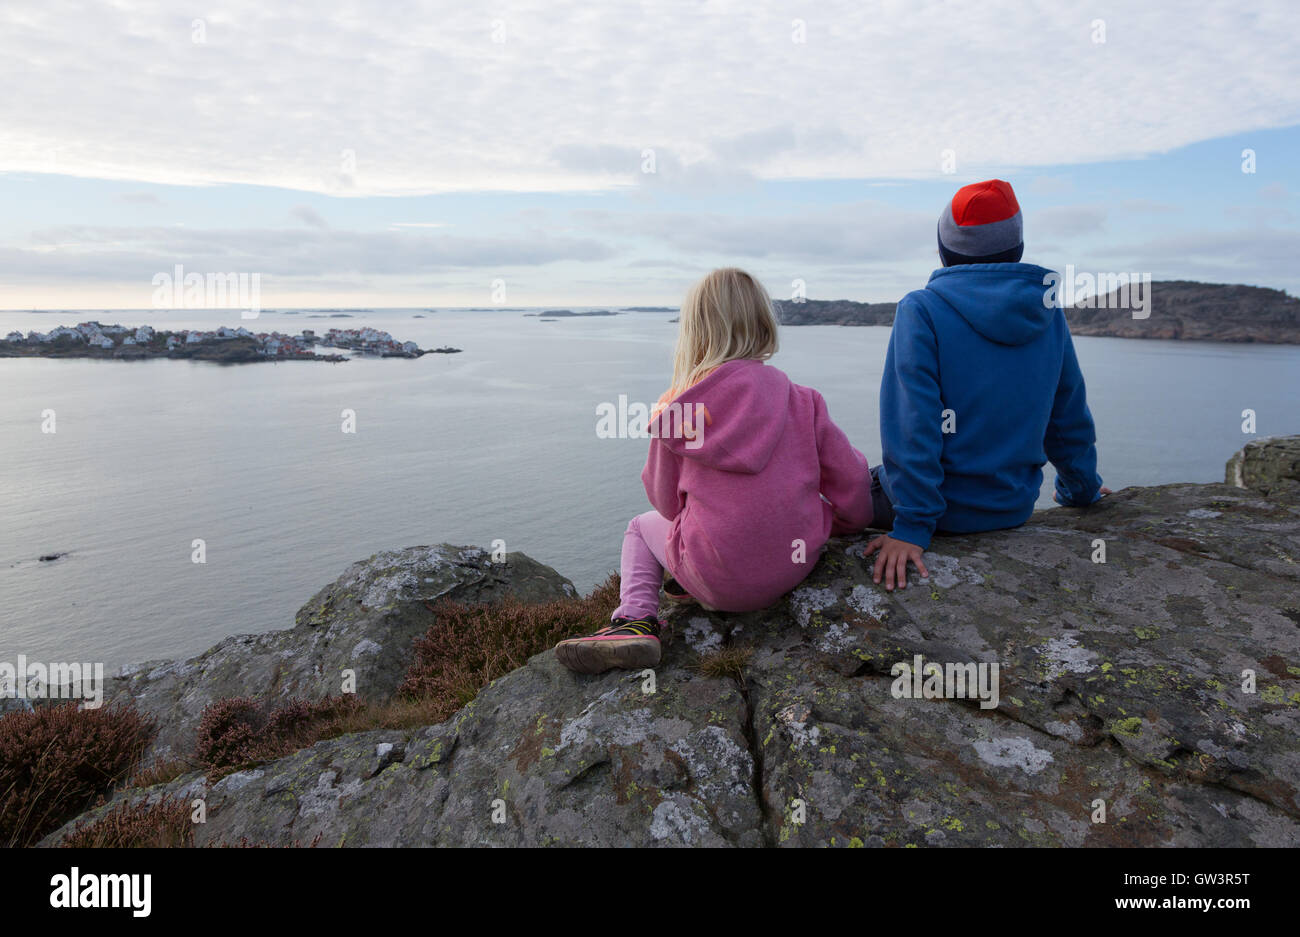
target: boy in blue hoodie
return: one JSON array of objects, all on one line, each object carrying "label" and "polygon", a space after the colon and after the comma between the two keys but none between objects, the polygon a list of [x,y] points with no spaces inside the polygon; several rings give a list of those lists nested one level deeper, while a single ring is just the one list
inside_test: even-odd
[{"label": "boy in blue hoodie", "polygon": [[873,581],[905,589],[908,562],[928,577],[921,555],[936,532],[967,533],[1019,526],[1031,516],[1041,487],[1043,463],[1050,460],[1057,469],[1055,499],[1064,506],[1088,506],[1108,492],[1097,473],[1094,424],[1086,402],[1085,387],[1063,311],[1050,300],[1051,270],[1019,262],[1023,252],[1022,216],[1012,187],[1002,180],[991,180],[962,187],[945,209],[938,226],[938,246],[944,268],[933,272],[925,289],[910,292],[898,304],[882,380],[879,409],[884,464],[873,470],[874,527],[893,531],[867,545],[866,556],[877,552]]}]

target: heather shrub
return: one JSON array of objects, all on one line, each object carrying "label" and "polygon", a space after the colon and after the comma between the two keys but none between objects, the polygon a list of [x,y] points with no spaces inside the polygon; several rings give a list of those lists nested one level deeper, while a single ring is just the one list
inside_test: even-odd
[{"label": "heather shrub", "polygon": [[485,685],[526,663],[529,658],[549,648],[562,639],[594,631],[608,624],[610,614],[619,603],[619,577],[614,574],[585,597],[529,604],[510,597],[493,603],[469,605],[445,599],[433,608],[437,620],[415,643],[415,659],[398,691],[406,699],[428,701],[434,721],[443,721],[475,697]]},{"label": "heather shrub", "polygon": [[266,716],[259,702],[249,697],[236,697],[218,700],[204,708],[197,731],[196,756],[202,764],[210,768],[243,764],[251,759],[253,750],[261,739],[261,731],[266,723]]},{"label": "heather shrub", "polygon": [[196,758],[214,779],[239,768],[276,759],[327,738],[343,734],[343,726],[368,707],[351,694],[312,702],[294,698],[272,709],[252,698],[238,697],[218,700],[204,709],[196,734]]},{"label": "heather shrub", "polygon": [[151,804],[143,801],[133,804],[124,802],[112,808],[96,819],[87,823],[79,822],[71,833],[65,837],[60,846],[72,848],[134,848],[193,847],[193,830],[189,805],[171,797]]},{"label": "heather shrub", "polygon": [[127,774],[140,760],[155,732],[154,723],[131,707],[114,705],[84,710],[72,701],[58,706],[41,706],[30,712],[11,713],[0,718],[0,845],[28,846],[87,808]]}]

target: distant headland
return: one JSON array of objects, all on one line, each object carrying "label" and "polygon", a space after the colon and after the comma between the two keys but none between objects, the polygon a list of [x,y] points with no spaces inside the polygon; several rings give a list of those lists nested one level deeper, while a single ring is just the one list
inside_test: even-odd
[{"label": "distant headland", "polygon": [[307,328],[297,335],[269,332],[254,333],[245,328],[220,327],[214,331],[189,330],[163,331],[146,324],[135,328],[89,321],[73,327],[59,326],[46,333],[29,331],[26,336],[15,330],[0,340],[0,357],[92,358],[130,360],[157,358],[202,360],[226,363],[295,360],[341,362],[349,359],[345,354],[317,354],[316,347],[346,350],[379,357],[417,358],[429,353],[459,353],[459,348],[420,349],[415,342],[399,342],[387,332],[374,329],[331,329],[322,336]]},{"label": "distant headland", "polygon": [[[1149,284],[1150,294],[1144,318],[1136,318],[1124,292],[1118,289],[1066,306],[1066,317],[1073,335],[1247,343],[1300,344],[1300,300],[1280,290],[1235,284],[1216,284],[1187,281],[1157,281]],[[896,303],[864,303],[847,300],[807,300],[797,302],[787,300],[776,303],[782,325],[892,326]]]},{"label": "distant headland", "polygon": [[539,317],[545,319],[581,317],[602,317],[619,315],[618,312],[607,310],[576,312],[567,309],[534,313],[525,313],[525,317]]}]

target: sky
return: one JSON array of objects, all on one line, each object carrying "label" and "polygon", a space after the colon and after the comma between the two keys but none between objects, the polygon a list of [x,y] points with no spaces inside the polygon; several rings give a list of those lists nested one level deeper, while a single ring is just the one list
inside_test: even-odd
[{"label": "sky", "polygon": [[135,309],[151,307],[157,273],[256,274],[264,307],[677,305],[690,283],[717,265],[746,267],[777,297],[894,301],[938,267],[934,229],[943,206],[961,184],[996,177],[1013,182],[1024,213],[1027,261],[1053,268],[1259,285],[1300,293],[1300,14],[1290,2],[1217,3],[847,2],[444,3],[239,0],[182,11],[173,2],[4,0],[0,23],[0,309]]}]

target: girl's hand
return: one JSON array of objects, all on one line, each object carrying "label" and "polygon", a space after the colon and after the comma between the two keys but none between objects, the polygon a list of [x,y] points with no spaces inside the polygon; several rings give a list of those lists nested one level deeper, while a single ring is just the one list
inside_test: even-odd
[{"label": "girl's hand", "polygon": [[912,563],[923,578],[928,578],[928,571],[922,560],[923,551],[919,546],[884,535],[870,542],[864,550],[864,558],[879,551],[873,570],[873,581],[878,584],[882,582],[882,574],[886,589],[892,591],[896,584],[898,588],[907,588],[907,563]]}]

